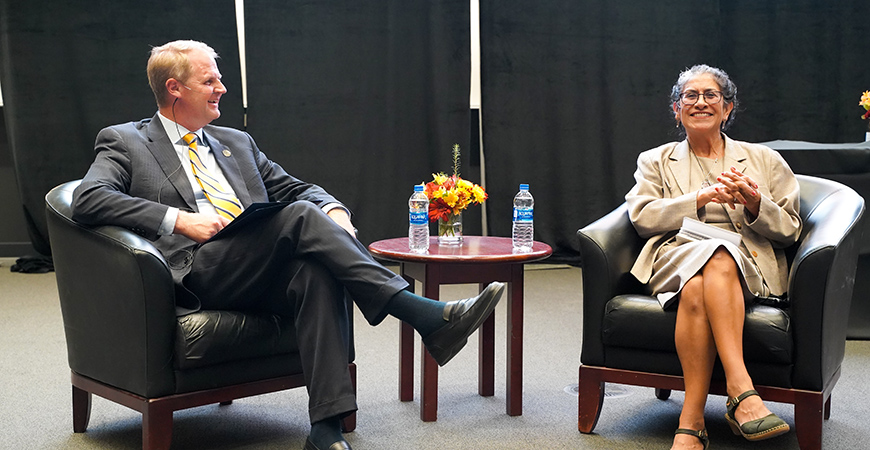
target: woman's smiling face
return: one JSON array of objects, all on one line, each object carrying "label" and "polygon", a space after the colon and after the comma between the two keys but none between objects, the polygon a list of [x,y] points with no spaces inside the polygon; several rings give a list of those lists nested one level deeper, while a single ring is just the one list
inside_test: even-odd
[{"label": "woman's smiling face", "polygon": [[722,99],[711,105],[704,97],[704,93],[711,91],[722,91],[720,87],[713,76],[708,73],[701,73],[690,79],[683,87],[681,94],[692,92],[698,94],[698,101],[692,105],[686,105],[681,100],[673,105],[676,119],[680,121],[689,136],[709,134],[718,134],[722,124],[727,118],[733,108],[733,104]]}]

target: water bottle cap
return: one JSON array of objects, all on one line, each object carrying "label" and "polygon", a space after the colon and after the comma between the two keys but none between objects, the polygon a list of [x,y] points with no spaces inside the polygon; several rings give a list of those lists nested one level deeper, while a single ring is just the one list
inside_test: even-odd
[{"label": "water bottle cap", "polygon": [[414,188],[414,192],[422,192],[425,190],[425,186],[423,185],[415,185]]},{"label": "water bottle cap", "polygon": [[520,190],[529,190],[529,184],[520,184]]}]

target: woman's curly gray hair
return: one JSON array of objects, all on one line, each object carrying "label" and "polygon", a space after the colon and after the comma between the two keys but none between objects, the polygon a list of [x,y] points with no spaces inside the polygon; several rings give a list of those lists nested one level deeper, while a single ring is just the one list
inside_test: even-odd
[{"label": "woman's curly gray hair", "polygon": [[[687,69],[681,72],[676,82],[672,88],[670,96],[671,106],[681,107],[680,95],[687,82],[696,76],[703,74],[710,74],[718,84],[723,96],[723,103],[733,105],[732,110],[728,117],[720,126],[723,131],[727,129],[733,122],[738,109],[737,88],[726,72],[721,69],[709,66],[704,64],[700,64]],[[684,134],[685,131],[681,123],[678,126]]]}]

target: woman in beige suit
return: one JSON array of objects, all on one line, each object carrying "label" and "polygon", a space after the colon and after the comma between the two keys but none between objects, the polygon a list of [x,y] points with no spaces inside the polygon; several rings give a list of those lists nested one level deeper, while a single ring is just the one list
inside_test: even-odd
[{"label": "woman in beige suit", "polygon": [[[734,120],[737,88],[724,71],[701,64],[681,73],[671,92],[671,103],[677,127],[685,131],[686,140],[660,146],[640,154],[635,174],[636,184],[626,196],[630,217],[639,234],[648,240],[632,270],[633,274],[650,288],[663,307],[677,309],[675,341],[685,380],[685,399],[673,445],[673,449],[706,448],[708,440],[704,422],[704,410],[715,359],[719,356],[726,375],[728,396],[726,417],[734,432],[754,441],[786,433],[790,426],[769,411],[755,391],[743,359],[743,325],[746,305],[756,297],[781,296],[786,292],[788,267],[782,249],[794,243],[800,234],[799,186],[791,170],[779,154],[765,146],[732,140],[722,132]],[[737,244],[721,239],[683,240],[677,236],[685,217],[737,233],[740,239]]]}]

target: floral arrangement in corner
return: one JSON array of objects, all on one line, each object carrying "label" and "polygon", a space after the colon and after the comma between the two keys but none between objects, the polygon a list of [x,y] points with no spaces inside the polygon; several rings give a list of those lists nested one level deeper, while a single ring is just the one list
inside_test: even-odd
[{"label": "floral arrangement in corner", "polygon": [[865,113],[861,116],[863,120],[870,118],[870,91],[864,91],[860,101],[858,105],[864,107]]},{"label": "floral arrangement in corner", "polygon": [[453,175],[449,176],[443,173],[432,174],[434,180],[425,184],[425,192],[429,200],[429,221],[439,220],[439,236],[452,236],[457,232],[453,225],[458,219],[464,209],[473,204],[482,204],[488,196],[483,187],[460,178],[460,148],[458,144],[453,145]]}]

